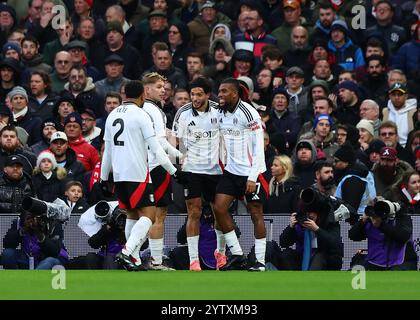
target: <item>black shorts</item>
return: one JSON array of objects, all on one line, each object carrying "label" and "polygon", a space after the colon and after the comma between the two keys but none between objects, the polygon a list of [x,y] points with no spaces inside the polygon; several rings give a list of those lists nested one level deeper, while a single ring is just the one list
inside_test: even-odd
[{"label": "black shorts", "polygon": [[263,204],[267,201],[269,193],[269,186],[267,181],[262,174],[259,175],[256,182],[256,192],[252,194],[245,194],[248,177],[236,175],[229,172],[225,170],[221,177],[216,189],[216,193],[225,194],[230,195],[242,200],[245,196],[247,202],[251,202],[255,201]]},{"label": "black shorts", "polygon": [[165,207],[172,203],[173,199],[172,198],[172,194],[171,175],[161,166],[157,166],[159,167],[154,168],[150,173],[154,190],[154,194],[155,202],[156,207]]},{"label": "black shorts", "polygon": [[120,208],[124,209],[128,209],[141,208],[151,206],[155,206],[153,190],[152,184],[147,182],[115,182],[115,193],[119,202]]},{"label": "black shorts", "polygon": [[221,175],[213,175],[194,173],[187,172],[186,174],[188,182],[184,189],[184,195],[186,200],[195,198],[199,198],[203,196],[205,201],[212,202],[214,201],[217,186],[220,179]]}]

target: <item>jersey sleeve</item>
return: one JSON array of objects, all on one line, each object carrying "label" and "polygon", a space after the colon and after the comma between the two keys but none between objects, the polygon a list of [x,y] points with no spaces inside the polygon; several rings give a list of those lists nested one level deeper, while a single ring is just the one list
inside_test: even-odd
[{"label": "jersey sleeve", "polygon": [[[250,135],[252,152],[252,165],[248,180],[253,181],[257,180],[259,174],[265,171],[265,164],[264,141],[264,132],[261,119],[258,114],[256,116],[253,111],[251,117],[247,117],[246,126],[250,131]],[[247,120],[252,119],[249,121]]]},{"label": "jersey sleeve", "polygon": [[182,115],[179,110],[175,116],[175,119],[173,123],[172,134],[174,136],[177,138],[182,138],[184,134],[185,130],[184,122],[183,119]]},{"label": "jersey sleeve", "polygon": [[142,134],[145,140],[147,140],[149,137],[157,135],[155,133],[154,124],[152,121],[151,117],[146,113],[141,119],[140,128],[142,132]]}]

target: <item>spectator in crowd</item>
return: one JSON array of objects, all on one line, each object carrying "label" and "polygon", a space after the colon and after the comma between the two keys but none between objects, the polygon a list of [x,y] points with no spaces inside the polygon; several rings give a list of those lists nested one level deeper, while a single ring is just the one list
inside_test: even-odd
[{"label": "spectator in crowd", "polygon": [[311,43],[315,39],[321,39],[327,42],[330,38],[330,34],[331,30],[330,29],[332,24],[337,18],[337,16],[333,6],[330,2],[319,2],[319,12],[315,24],[313,32],[311,34]]},{"label": "spectator in crowd", "polygon": [[110,21],[115,21],[119,22],[123,29],[124,33],[124,40],[128,43],[140,50],[141,48],[141,44],[138,40],[138,32],[136,26],[129,23],[126,19],[126,13],[120,5],[116,4],[110,6],[107,8],[104,16],[107,23],[112,22]]},{"label": "spectator in crowd", "polygon": [[311,51],[308,41],[308,30],[304,27],[299,25],[292,28],[290,41],[291,43],[290,47],[284,54],[284,65],[290,67],[294,66],[298,66],[302,67],[307,63],[308,57]]},{"label": "spectator in crowd", "polygon": [[[344,144],[338,149],[334,155],[334,165],[335,171],[334,176],[337,186],[335,196],[338,198],[343,200],[356,210],[359,215],[363,214],[366,207],[371,199],[375,198],[377,194],[373,175],[365,165],[360,161],[356,157],[355,151],[350,144]],[[353,224],[357,222],[352,219],[349,224]]]},{"label": "spectator in crowd", "polygon": [[258,73],[256,78],[257,82],[257,88],[253,94],[253,97],[256,103],[268,107],[270,106],[272,101],[273,83],[273,77],[272,73],[270,69],[266,67],[262,67]]},{"label": "spectator in crowd", "polygon": [[230,63],[234,50],[230,42],[223,38],[217,38],[210,44],[209,55],[209,62],[205,66],[203,71],[203,75],[212,79],[213,79],[215,88],[212,90],[216,93],[221,81],[230,75]]},{"label": "spectator in crowd", "polygon": [[382,196],[385,192],[391,188],[393,184],[400,180],[403,174],[408,170],[412,169],[410,164],[402,160],[398,159],[397,152],[394,148],[386,146],[381,149],[380,154],[380,160],[372,168],[373,175],[375,180],[375,187],[377,191],[377,195]]},{"label": "spectator in crowd", "polygon": [[371,121],[372,124],[374,129],[374,137],[378,137],[379,133],[379,128],[382,122],[379,117],[380,113],[380,109],[378,104],[376,101],[369,99],[365,99],[367,100],[363,100],[360,106],[360,113],[359,113],[361,120],[366,120]]},{"label": "spectator in crowd", "polygon": [[231,25],[231,20],[221,12],[217,12],[217,8],[214,2],[210,1],[206,1],[200,8],[200,13],[193,20],[188,23],[188,27],[190,31],[191,35],[191,47],[199,53],[204,55],[208,53],[209,46],[210,42],[210,34],[213,27],[219,23],[223,23],[227,25]]},{"label": "spectator in crowd", "polygon": [[18,24],[18,22],[15,9],[11,6],[4,3],[3,2],[0,6],[0,13],[2,16],[2,18],[0,22],[0,27],[2,31],[1,34],[1,40],[0,45],[2,46],[7,38],[12,32],[16,27]]},{"label": "spectator in crowd", "polygon": [[74,0],[74,11],[71,17],[71,19],[75,29],[77,29],[82,18],[85,17],[92,17],[95,22],[95,29],[97,33],[99,38],[103,38],[105,34],[105,24],[102,18],[96,15],[93,11],[93,0]]},{"label": "spectator in crowd", "polygon": [[410,151],[406,149],[399,143],[399,139],[398,128],[396,124],[392,121],[384,121],[379,128],[379,138],[384,142],[387,147],[392,147],[397,151],[397,155],[398,159],[402,160],[409,163],[410,165],[414,165],[415,160],[413,155]]},{"label": "spectator in crowd", "polygon": [[406,75],[402,70],[398,69],[393,69],[389,71],[387,75],[388,77],[388,86],[391,87],[396,83],[407,84],[407,79]]},{"label": "spectator in crowd", "polygon": [[23,65],[29,72],[38,71],[42,71],[48,74],[52,72],[52,67],[46,63],[44,61],[43,55],[38,52],[40,47],[39,43],[37,39],[31,36],[27,35],[22,41],[22,52],[21,61]]},{"label": "spectator in crowd", "polygon": [[327,82],[328,86],[328,90],[329,90],[335,86],[337,81],[332,72],[331,66],[328,61],[324,59],[320,59],[314,64],[314,68],[312,71],[313,75],[312,77],[312,81],[317,81],[321,80]]},{"label": "spectator in crowd", "polygon": [[294,161],[293,166],[294,172],[294,176],[298,177],[301,187],[304,188],[311,186],[315,180],[315,174],[314,167],[317,155],[317,151],[313,143],[309,140],[300,139],[296,146],[293,159]]},{"label": "spectator in crowd", "polygon": [[28,140],[28,145],[30,146],[34,144],[41,140],[41,134],[39,130],[42,121],[40,117],[35,116],[29,111],[28,104],[28,96],[25,89],[19,86],[15,86],[8,94],[12,108],[14,120],[17,126],[21,127],[26,130],[29,135]]},{"label": "spectator in crowd", "polygon": [[89,207],[89,205],[84,197],[82,182],[78,181],[71,180],[66,183],[65,188],[63,199],[67,206],[72,209],[71,213],[84,213]]},{"label": "spectator in crowd", "polygon": [[[381,58],[385,61],[385,65],[387,65],[389,59],[388,54],[388,50],[386,42],[380,34],[376,34],[374,33],[366,39],[365,44],[364,52],[366,60],[373,55],[383,57]],[[355,70],[356,78],[358,81],[362,81],[366,76],[368,72],[368,65],[363,65]]]},{"label": "spectator in crowd", "polygon": [[0,169],[2,169],[6,160],[8,156],[13,155],[19,155],[22,157],[24,165],[24,171],[28,176],[32,175],[33,169],[36,163],[36,157],[33,153],[22,147],[18,139],[18,128],[11,125],[5,125],[0,131],[0,148],[1,146],[0,155]]},{"label": "spectator in crowd", "polygon": [[394,184],[389,191],[384,193],[384,198],[395,202],[399,202],[403,203],[406,207],[408,214],[416,214],[420,213],[420,177],[419,173],[413,170],[408,170],[401,175],[401,179]]},{"label": "spectator in crowd", "polygon": [[269,183],[269,195],[264,212],[267,213],[283,213],[296,212],[298,199],[299,199],[300,187],[299,181],[297,177],[293,176],[293,167],[291,159],[285,155],[274,156],[271,167],[271,173],[272,177]]},{"label": "spectator in crowd", "polygon": [[115,54],[111,54],[106,58],[104,62],[105,66],[106,77],[94,83],[96,89],[96,93],[97,93],[101,100],[104,100],[107,93],[112,92],[119,92],[121,86],[123,82],[128,81],[128,79],[123,76],[124,60],[119,56]]},{"label": "spectator in crowd", "polygon": [[366,95],[370,99],[374,100],[378,105],[385,106],[387,98],[388,89],[388,85],[386,71],[386,63],[383,57],[376,55],[371,55],[366,59],[367,69],[367,74],[364,78],[361,84],[361,89],[365,91]]},{"label": "spectator in crowd", "polygon": [[383,121],[392,121],[397,125],[398,129],[398,134],[399,142],[404,148],[406,144],[409,132],[414,129],[414,123],[413,116],[417,110],[417,99],[408,99],[408,93],[406,85],[399,83],[395,83],[389,90],[389,99],[387,105],[387,107],[382,110],[383,114]]},{"label": "spectator in crowd", "polygon": [[203,75],[204,63],[204,59],[199,53],[195,52],[191,52],[187,54],[186,59],[186,65],[188,81],[190,82],[191,81],[198,77],[202,76]]},{"label": "spectator in crowd", "polygon": [[382,140],[378,139],[375,139],[369,144],[369,147],[365,152],[367,159],[365,157],[363,162],[363,159],[358,159],[360,160],[371,170],[374,164],[380,161],[380,151],[384,146],[385,148],[385,144]]},{"label": "spectator in crowd", "polygon": [[271,71],[273,80],[272,82],[274,88],[284,84],[287,68],[283,66],[283,56],[280,50],[276,47],[268,45],[263,48],[262,53],[262,59],[263,65]]},{"label": "spectator in crowd", "polygon": [[406,31],[400,26],[396,25],[393,21],[395,7],[393,5],[390,0],[381,0],[377,1],[374,7],[376,15],[376,24],[365,31],[365,36],[367,37],[374,33],[378,33],[382,35],[386,42],[389,51],[388,53],[391,57],[396,53],[399,48],[406,40]]},{"label": "spectator in crowd", "polygon": [[57,131],[56,124],[53,120],[54,119],[46,119],[41,123],[41,127],[40,127],[42,139],[37,143],[31,146],[31,151],[37,156],[43,151],[48,149],[50,145],[50,140],[53,133]]},{"label": "spectator in crowd", "polygon": [[299,67],[294,67],[288,68],[286,75],[286,85],[285,87],[290,97],[289,102],[289,109],[290,111],[298,114],[304,110],[308,103],[308,93],[306,89],[303,85],[304,81],[304,74],[303,70]]},{"label": "spectator in crowd", "polygon": [[145,72],[145,74],[148,73],[156,72],[163,76],[169,80],[173,83],[175,88],[187,88],[187,81],[185,76],[183,72],[172,64],[172,56],[170,51],[168,47],[165,47],[159,47],[157,50],[155,55],[153,56],[154,66]]},{"label": "spectator in crowd", "polygon": [[83,124],[81,114],[74,112],[69,114],[66,118],[64,122],[64,131],[68,139],[69,147],[75,151],[77,158],[84,166],[87,172],[91,171],[99,160],[98,152],[93,146],[86,142],[82,135],[82,130]]},{"label": "spectator in crowd", "polygon": [[105,108],[105,115],[100,118],[99,117],[96,121],[96,126],[101,129],[102,133],[104,131],[106,120],[110,112],[116,108],[122,103],[122,99],[121,95],[116,92],[108,92],[105,97],[104,110]]},{"label": "spectator in crowd", "polygon": [[232,37],[230,27],[227,25],[222,23],[218,23],[220,24],[215,25],[211,32],[210,37],[210,45],[214,40],[219,38],[223,38],[229,41],[231,41]]},{"label": "spectator in crowd", "polygon": [[0,213],[18,213],[22,212],[22,201],[27,196],[34,196],[34,192],[30,175],[27,175],[24,171],[25,160],[19,155],[9,155],[6,159],[3,170],[0,174]]},{"label": "spectator in crowd", "polygon": [[370,206],[369,216],[365,213],[361,218],[349,231],[349,238],[354,241],[368,240],[368,252],[367,256],[362,264],[368,270],[378,271],[385,270],[393,270],[400,271],[407,270],[403,263],[407,244],[412,236],[412,222],[411,218],[404,207],[396,212],[393,219],[389,215],[385,215],[381,212],[377,212]]},{"label": "spectator in crowd", "polygon": [[71,58],[70,54],[66,51],[60,51],[55,55],[54,64],[54,71],[50,75],[52,92],[59,93],[63,90],[65,85],[69,80],[70,70],[72,66],[71,62]]},{"label": "spectator in crowd", "polygon": [[50,78],[46,72],[40,71],[33,71],[30,77],[30,92],[28,106],[31,113],[39,117],[43,120],[53,117],[53,111],[55,103],[58,98],[55,94],[51,92],[51,82]]},{"label": "spectator in crowd", "polygon": [[357,136],[355,140],[357,141],[359,136],[358,131],[354,126],[350,125],[342,124],[338,124],[336,127],[336,141],[339,146],[343,146],[346,142],[353,141],[350,136],[351,134],[355,134]]},{"label": "spectator in crowd", "polygon": [[32,181],[34,189],[35,194],[38,199],[49,202],[54,202],[58,197],[62,197],[64,194],[64,187],[65,179],[67,175],[65,168],[57,166],[56,160],[53,154],[49,151],[42,151],[38,156],[37,160],[37,164],[32,177]]},{"label": "spectator in crowd", "polygon": [[96,89],[92,78],[87,76],[87,72],[85,68],[79,65],[80,66],[73,66],[70,70],[69,82],[65,86],[66,91],[62,94],[67,94],[76,99],[82,104],[84,108],[88,107],[92,109],[98,117],[103,115],[104,112],[102,103],[100,98],[96,91]]},{"label": "spectator in crowd", "polygon": [[184,88],[177,88],[176,90],[175,88],[173,103],[175,109],[178,110],[183,106],[191,101],[190,98],[189,92]]},{"label": "spectator in crowd", "polygon": [[50,150],[54,155],[58,166],[66,168],[68,179],[80,181],[83,181],[83,176],[86,171],[82,163],[77,160],[76,154],[74,150],[68,146],[68,139],[65,133],[60,131],[58,131],[52,134],[50,142]]},{"label": "spectator in crowd", "polygon": [[330,162],[321,160],[317,162],[315,168],[316,181],[312,187],[317,190],[323,194],[331,196],[334,196],[336,188],[334,177],[334,165]]},{"label": "spectator in crowd", "polygon": [[245,76],[253,78],[253,70],[255,65],[255,61],[252,52],[248,50],[242,49],[238,49],[233,53],[231,61],[231,67],[232,75],[235,79],[241,76]]},{"label": "spectator in crowd", "polygon": [[365,64],[362,51],[359,47],[354,44],[353,43],[349,36],[349,31],[346,22],[340,20],[336,20],[332,23],[331,30],[330,39],[328,43],[328,48],[335,54],[337,63],[346,70],[353,71],[359,67]]},{"label": "spectator in crowd", "polygon": [[131,45],[124,40],[124,32],[122,27],[120,23],[116,21],[110,21],[107,26],[106,41],[107,49],[105,54],[105,58],[106,57],[112,54],[116,54],[123,58],[125,63],[123,73],[124,77],[131,79],[136,79],[140,77],[142,70],[141,59],[139,51]]},{"label": "spectator in crowd", "polygon": [[297,136],[301,127],[301,120],[299,116],[295,113],[289,112],[289,96],[287,92],[282,88],[278,88],[273,91],[271,107],[270,115],[270,119],[267,123],[267,130],[270,135],[277,133],[281,133],[284,137],[286,141],[286,147],[289,151],[293,150],[293,149],[296,144],[297,140]]},{"label": "spectator in crowd", "polygon": [[101,74],[99,70],[90,63],[87,56],[88,46],[86,42],[78,40],[72,40],[63,48],[70,53],[72,66],[76,66],[81,65],[86,69],[87,75],[93,79],[93,81],[97,81],[101,78]]},{"label": "spectator in crowd", "polygon": [[65,119],[70,113],[83,110],[79,101],[75,99],[68,94],[64,94],[66,95],[63,95],[56,101],[53,112],[53,116],[54,120],[57,125],[57,129],[62,130],[63,130],[64,126],[64,121]]},{"label": "spectator in crowd", "polygon": [[[312,85],[310,91],[313,102],[311,106],[313,109],[309,112],[301,112],[302,116],[306,117],[307,121],[303,124],[298,136],[299,137],[313,130],[313,123],[316,117],[321,114],[325,114],[330,116],[333,120],[333,126],[336,121],[337,120],[333,118],[332,113],[335,108],[333,102],[324,94],[329,91],[325,90],[326,86],[325,82],[321,80],[316,82]],[[334,125],[330,130],[335,130]]]},{"label": "spectator in crowd", "polygon": [[126,16],[125,17],[126,20],[130,25],[137,26],[139,22],[143,19],[147,17],[148,13],[151,9],[141,3],[134,0],[119,0],[118,2],[124,11]]},{"label": "spectator in crowd", "polygon": [[[29,212],[23,212],[19,218],[13,221],[11,227],[7,232],[3,241],[4,249],[2,253],[2,262],[4,269],[28,269],[47,270],[51,269],[55,266],[62,265],[67,261],[69,257],[68,253],[63,244],[63,230],[61,222],[54,220],[49,220],[45,221],[43,216],[38,216]],[[17,249],[19,245],[22,249]]]},{"label": "spectator in crowd", "polygon": [[0,61],[0,98],[3,102],[6,98],[8,93],[16,86],[20,85],[20,77],[21,69],[20,65],[18,61],[12,58],[6,58]]},{"label": "spectator in crowd", "polygon": [[189,47],[190,37],[190,33],[188,28],[185,24],[181,23],[174,23],[169,26],[168,33],[168,44],[172,53],[173,65],[178,68],[184,71],[186,70],[186,59],[188,52],[192,49]]},{"label": "spectator in crowd", "polygon": [[372,142],[374,138],[374,131],[373,124],[372,122],[368,120],[363,119],[359,121],[359,122],[356,126],[356,127],[359,131],[359,140],[358,140],[361,151],[366,151],[369,147],[370,142]]},{"label": "spectator in crowd", "polygon": [[339,101],[336,113],[337,120],[341,123],[346,124],[350,124],[356,126],[360,119],[360,107],[361,101],[359,97],[360,93],[358,85],[352,81],[347,80],[342,82],[337,86],[339,98]]},{"label": "spectator in crowd", "polygon": [[81,114],[80,113],[82,120],[82,135],[86,142],[90,144],[95,147],[95,149],[99,151],[100,145],[100,143],[101,129],[96,126],[96,120],[95,113],[90,109],[87,109],[83,110]]}]

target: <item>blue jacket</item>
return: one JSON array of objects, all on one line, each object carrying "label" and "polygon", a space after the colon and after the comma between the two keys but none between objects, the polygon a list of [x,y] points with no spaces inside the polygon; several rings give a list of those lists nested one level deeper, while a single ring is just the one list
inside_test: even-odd
[{"label": "blue jacket", "polygon": [[350,39],[347,39],[346,43],[340,48],[336,48],[331,39],[328,43],[329,50],[335,54],[336,58],[337,64],[344,68],[346,70],[352,71],[361,66],[365,65],[365,63],[362,50],[358,46],[354,45]]},{"label": "blue jacket", "polygon": [[413,40],[409,42],[401,46],[401,47],[398,51],[393,60],[392,69],[401,69],[407,75],[411,74],[413,71],[420,70],[420,42]]}]

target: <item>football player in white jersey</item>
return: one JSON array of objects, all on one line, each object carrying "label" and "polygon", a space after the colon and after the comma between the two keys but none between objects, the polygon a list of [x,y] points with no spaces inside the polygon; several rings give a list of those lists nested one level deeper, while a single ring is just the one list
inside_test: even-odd
[{"label": "football player in white jersey", "polygon": [[123,265],[129,271],[147,270],[140,262],[139,251],[145,240],[155,218],[156,210],[152,185],[149,180],[148,155],[148,147],[159,163],[171,174],[182,182],[182,172],[178,172],[164,151],[155,135],[155,131],[151,119],[142,107],[144,101],[143,92],[143,84],[139,81],[129,81],[125,86],[127,101],[111,112],[106,120],[104,137],[105,147],[102,161],[101,176],[101,181],[106,183],[112,170],[115,184],[115,191],[121,208],[127,209],[127,218],[131,220],[126,226],[125,232],[127,241],[121,253],[116,256],[116,261]]},{"label": "football player in white jersey", "polygon": [[[149,244],[151,251],[151,259],[150,270],[160,270],[165,271],[174,270],[162,264],[164,232],[164,222],[166,217],[168,205],[172,203],[172,189],[170,176],[164,168],[160,165],[152,152],[149,152],[149,165],[152,182],[154,188],[155,204],[157,208],[156,220],[150,230],[149,239]],[[145,92],[145,101],[142,109],[149,114],[153,122],[156,136],[163,149],[167,152],[171,159],[181,158],[183,154],[170,144],[166,138],[166,116],[162,109],[161,104],[164,99],[165,94],[165,90],[164,86],[166,78],[155,72],[145,74],[142,79]]]},{"label": "football player in white jersey", "polygon": [[[244,255],[235,232],[231,217],[228,213],[228,209],[235,198],[246,197],[248,211],[250,212],[254,227],[256,262],[247,270],[252,271],[265,271],[266,232],[263,214],[263,205],[268,196],[268,183],[262,174],[266,171],[264,155],[264,142],[262,122],[258,112],[249,104],[241,100],[240,95],[241,90],[239,81],[232,78],[227,78],[220,84],[218,93],[219,101],[219,107],[222,111],[219,119],[221,134],[223,138],[227,159],[223,174],[217,186],[214,209],[217,222],[223,232],[226,243],[231,252],[232,256],[220,270],[244,269],[246,263]],[[223,245],[217,249],[220,256],[224,254],[225,248],[222,241],[217,241]]]},{"label": "football player in white jersey", "polygon": [[215,195],[216,187],[222,173],[219,154],[220,146],[220,139],[218,117],[219,119],[219,112],[217,103],[209,99],[211,92],[211,85],[207,79],[200,77],[192,81],[189,86],[191,101],[179,109],[175,116],[172,133],[177,139],[181,146],[182,150],[186,150],[183,162],[182,171],[187,173],[186,178],[188,182],[185,186],[184,190],[188,214],[186,229],[190,266],[190,271],[201,271],[198,248],[200,227],[200,219],[202,211],[202,197],[207,201],[213,203]]}]

